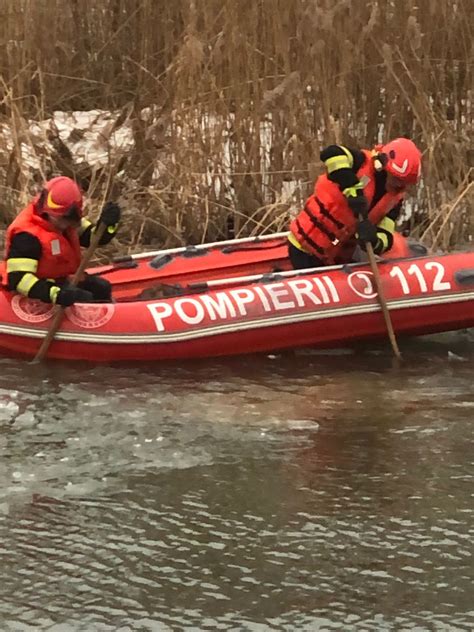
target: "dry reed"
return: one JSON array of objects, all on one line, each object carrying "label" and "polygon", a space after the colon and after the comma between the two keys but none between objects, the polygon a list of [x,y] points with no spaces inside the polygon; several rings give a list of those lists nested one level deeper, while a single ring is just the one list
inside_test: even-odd
[{"label": "dry reed", "polygon": [[[40,179],[59,172],[75,175],[88,190],[93,209],[109,194],[121,199],[126,209],[119,247],[130,250],[150,244],[167,246],[287,228],[290,211],[299,207],[311,187],[321,146],[336,141],[365,147],[397,135],[411,136],[425,153],[424,179],[406,226],[436,247],[448,248],[468,240],[474,233],[472,176],[473,158],[473,14],[470,0],[369,0],[174,0],[0,0],[0,118],[11,131],[11,142],[0,151],[0,170],[5,178],[0,211],[6,224]],[[46,120],[54,111],[93,110],[112,111],[111,123],[96,141],[110,154],[106,164],[98,167],[74,156],[53,124],[44,136],[31,134],[31,120]],[[124,125],[131,128],[132,142],[126,151],[113,151],[109,138]],[[32,171],[23,160],[25,143],[41,166]],[[45,151],[46,139],[53,150]]]}]

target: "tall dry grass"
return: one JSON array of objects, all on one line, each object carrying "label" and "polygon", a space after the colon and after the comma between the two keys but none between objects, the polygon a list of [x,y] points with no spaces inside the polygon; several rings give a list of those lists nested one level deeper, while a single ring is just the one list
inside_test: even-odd
[{"label": "tall dry grass", "polygon": [[[473,10],[469,0],[205,0],[0,0],[0,115],[13,131],[13,143],[0,157],[4,183],[1,208],[6,222],[31,188],[32,183],[52,173],[67,172],[79,178],[96,204],[108,194],[120,197],[127,209],[121,245],[129,249],[149,243],[170,245],[287,228],[289,209],[302,203],[319,168],[318,157],[321,146],[336,141],[364,147],[400,134],[413,138],[425,152],[424,179],[408,222],[413,233],[444,249],[464,241],[474,233],[472,173],[474,164],[473,131]],[[53,126],[47,135],[55,151],[45,152],[40,138],[31,138],[28,121],[47,119],[54,110],[85,110],[98,108],[115,112],[102,141],[106,147],[114,130],[128,124],[133,130],[133,147],[122,153],[112,152],[105,168],[77,162]],[[26,169],[20,150],[22,142],[39,158],[42,167],[32,174]]]}]

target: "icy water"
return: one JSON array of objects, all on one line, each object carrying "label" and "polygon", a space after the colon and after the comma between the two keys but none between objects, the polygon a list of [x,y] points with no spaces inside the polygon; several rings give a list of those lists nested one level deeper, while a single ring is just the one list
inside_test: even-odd
[{"label": "icy water", "polygon": [[389,351],[378,349],[330,354],[301,353],[161,366],[99,366],[55,364],[39,367],[15,360],[1,360],[0,401],[0,631],[51,631],[56,632],[214,630],[445,630],[474,629],[473,564],[474,343],[461,334],[403,344],[405,362],[401,368],[392,365]]}]

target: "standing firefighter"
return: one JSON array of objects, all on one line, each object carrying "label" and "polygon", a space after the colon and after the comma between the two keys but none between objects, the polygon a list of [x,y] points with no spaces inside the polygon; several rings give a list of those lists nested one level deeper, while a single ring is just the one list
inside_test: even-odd
[{"label": "standing firefighter", "polygon": [[[4,268],[2,277],[4,286],[27,297],[68,307],[76,302],[88,302],[96,300],[106,302],[111,301],[111,286],[108,281],[97,276],[86,274],[77,286],[72,286],[67,279],[76,272],[81,260],[81,248],[89,245],[95,226],[83,216],[83,195],[77,184],[70,177],[58,176],[46,182],[40,194],[21,212],[7,229]],[[101,246],[107,244],[115,235],[120,216],[120,209],[117,204],[109,202],[104,205],[99,221],[108,226],[100,242]]]},{"label": "standing firefighter", "polygon": [[392,247],[395,227],[408,186],[418,183],[421,172],[421,153],[410,139],[398,138],[384,145],[377,146],[372,150],[356,150],[333,144],[321,152],[320,157],[327,171],[317,179],[314,192],[308,199],[304,208],[291,223],[289,239],[289,254],[293,267],[298,269],[350,262],[358,241],[363,248],[366,242],[370,242],[376,254],[382,254]]}]

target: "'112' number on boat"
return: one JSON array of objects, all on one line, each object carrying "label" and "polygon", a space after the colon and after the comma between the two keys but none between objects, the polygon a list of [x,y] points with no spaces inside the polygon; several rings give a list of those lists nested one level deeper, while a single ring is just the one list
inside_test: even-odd
[{"label": "'112' number on boat", "polygon": [[441,291],[451,289],[451,282],[442,280],[444,279],[445,269],[439,262],[434,261],[423,264],[426,271],[435,271],[434,278],[430,279],[431,283],[431,287],[428,287],[428,283],[424,276],[423,272],[417,264],[412,264],[405,273],[399,266],[394,266],[390,272],[390,276],[399,279],[403,293],[406,295],[410,293],[410,287],[406,275],[414,276],[417,279],[421,292],[425,293],[429,291]]}]

